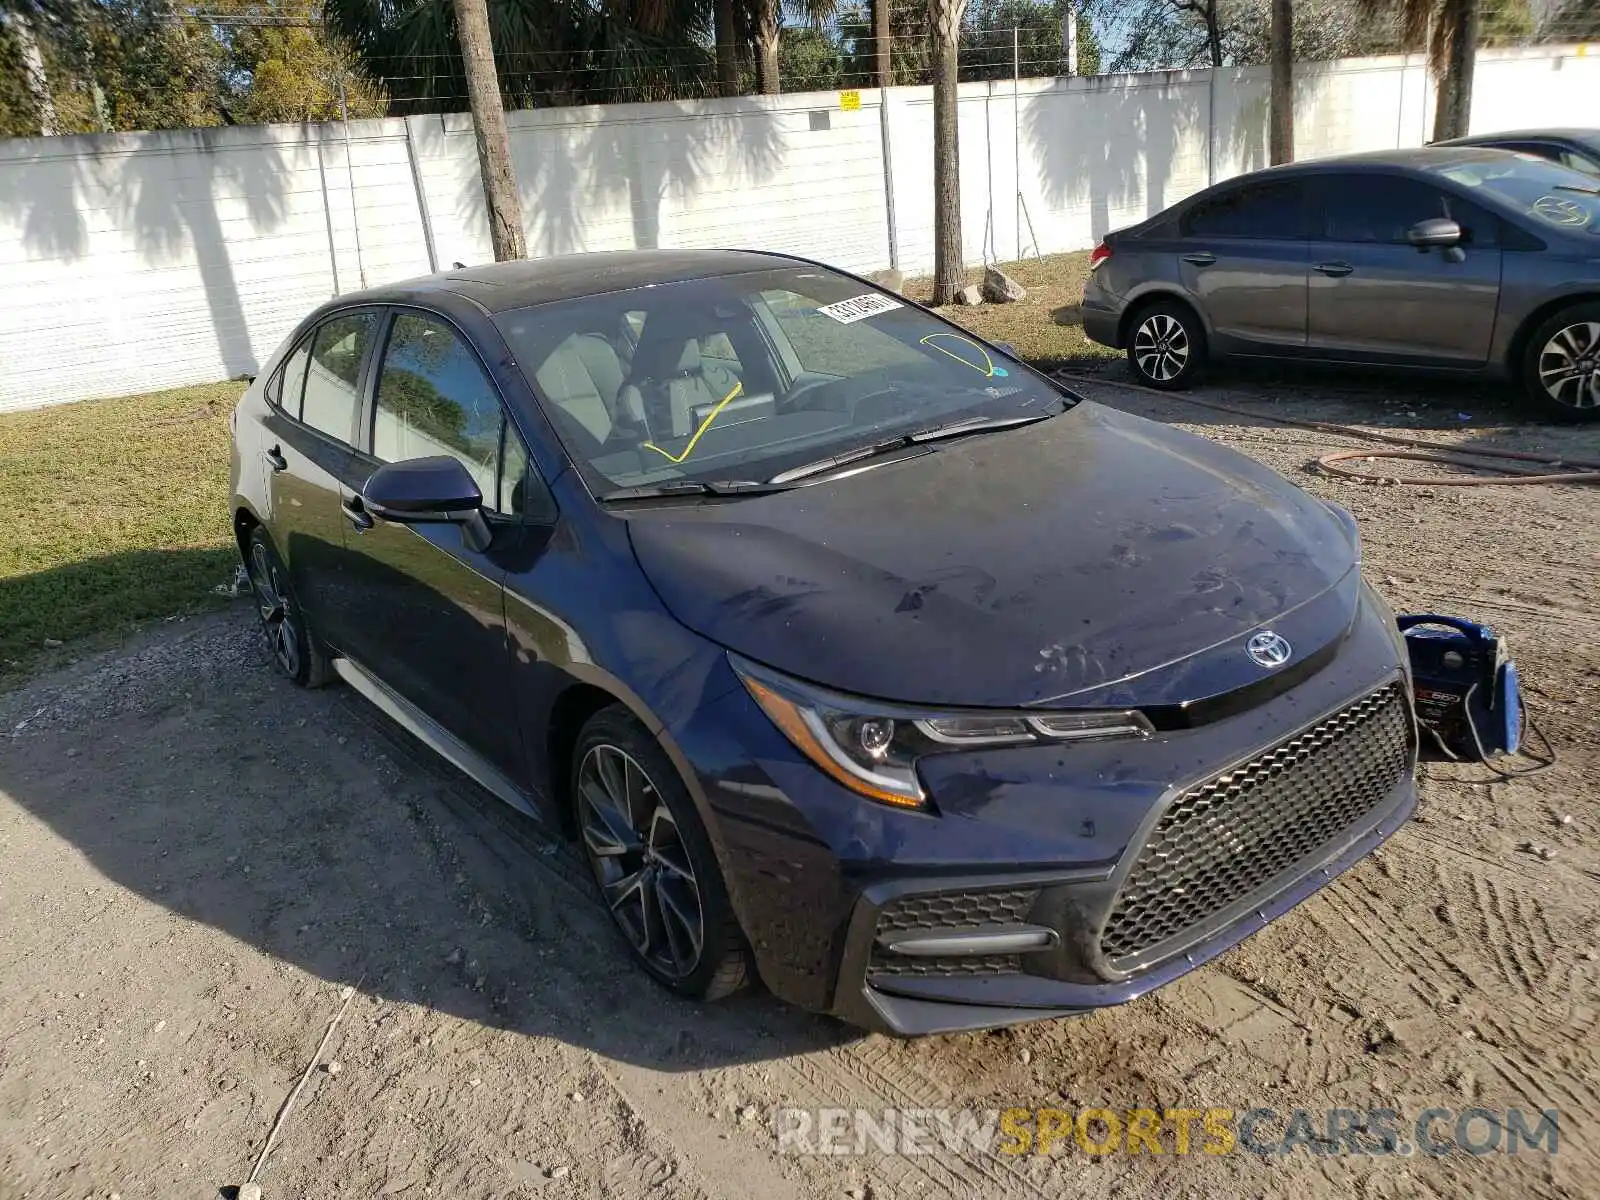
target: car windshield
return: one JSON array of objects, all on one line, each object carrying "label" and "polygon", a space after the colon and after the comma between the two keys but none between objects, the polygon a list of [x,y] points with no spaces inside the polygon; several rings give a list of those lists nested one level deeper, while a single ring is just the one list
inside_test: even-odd
[{"label": "car windshield", "polygon": [[1060,410],[1064,397],[1011,358],[891,295],[818,267],[798,266],[682,281],[544,304],[502,313],[496,320],[568,451],[596,493],[682,482],[761,481],[832,456],[962,420],[1040,418]]},{"label": "car windshield", "polygon": [[1540,225],[1572,232],[1600,233],[1600,196],[1594,193],[1600,183],[1595,178],[1534,156],[1517,154],[1513,156],[1497,156],[1492,159],[1448,163],[1434,168],[1438,173],[1458,184],[1494,194],[1504,202],[1509,202]]}]

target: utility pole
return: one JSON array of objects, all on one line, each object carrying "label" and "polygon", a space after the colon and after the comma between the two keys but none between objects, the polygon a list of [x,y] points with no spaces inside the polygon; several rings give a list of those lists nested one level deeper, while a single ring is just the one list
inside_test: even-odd
[{"label": "utility pole", "polygon": [[473,120],[492,245],[496,262],[527,257],[521,209],[511,158],[508,135],[491,42],[486,0],[453,0]]},{"label": "utility pole", "polygon": [[1063,44],[1065,52],[1066,72],[1069,77],[1078,77],[1080,73],[1079,66],[1078,27],[1078,5],[1072,0],[1068,1],[1062,21]]},{"label": "utility pole", "polygon": [[1293,0],[1272,0],[1270,35],[1271,47],[1270,111],[1269,151],[1271,164],[1291,163],[1294,156],[1293,31]]}]

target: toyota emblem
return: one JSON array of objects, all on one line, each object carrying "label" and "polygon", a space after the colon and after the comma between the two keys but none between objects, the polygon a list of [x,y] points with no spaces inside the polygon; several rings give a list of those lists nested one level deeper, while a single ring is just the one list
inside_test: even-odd
[{"label": "toyota emblem", "polygon": [[1270,630],[1264,630],[1250,637],[1245,648],[1250,658],[1260,666],[1271,668],[1280,666],[1289,660],[1293,650],[1290,643],[1280,635]]}]

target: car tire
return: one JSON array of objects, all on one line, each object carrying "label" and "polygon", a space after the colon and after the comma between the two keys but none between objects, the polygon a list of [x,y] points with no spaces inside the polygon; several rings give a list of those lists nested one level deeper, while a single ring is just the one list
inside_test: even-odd
[{"label": "car tire", "polygon": [[1156,300],[1138,308],[1129,322],[1126,352],[1130,368],[1138,381],[1146,386],[1164,390],[1183,390],[1196,385],[1204,368],[1206,356],[1205,332],[1197,314],[1187,305],[1175,300]]},{"label": "car tire", "polygon": [[245,567],[269,652],[276,670],[298,686],[313,688],[328,682],[332,674],[328,656],[312,632],[295,597],[284,565],[264,528],[256,526],[251,531],[245,545]]},{"label": "car tire", "polygon": [[1546,417],[1568,422],[1600,420],[1600,303],[1579,303],[1557,312],[1534,329],[1523,352],[1521,379],[1525,393]]},{"label": "car tire", "polygon": [[578,837],[603,901],[638,962],[659,982],[676,994],[702,1001],[717,1000],[742,990],[752,977],[749,950],[734,913],[707,832],[674,766],[653,736],[620,704],[596,712],[581,729],[572,757],[570,792]]}]

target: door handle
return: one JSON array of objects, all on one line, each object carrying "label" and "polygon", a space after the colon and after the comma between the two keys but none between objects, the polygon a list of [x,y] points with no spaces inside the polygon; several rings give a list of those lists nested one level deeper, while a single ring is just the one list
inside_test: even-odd
[{"label": "door handle", "polygon": [[1313,269],[1329,277],[1341,277],[1350,275],[1354,269],[1351,264],[1341,261],[1314,264]]},{"label": "door handle", "polygon": [[372,528],[375,522],[371,514],[365,510],[363,502],[359,496],[354,496],[341,503],[341,510],[354,527],[357,532],[363,532]]},{"label": "door handle", "polygon": [[1194,252],[1182,255],[1183,261],[1201,267],[1212,265],[1217,261],[1216,256],[1209,252]]},{"label": "door handle", "polygon": [[274,472],[281,472],[287,470],[289,464],[277,444],[262,453]]}]

